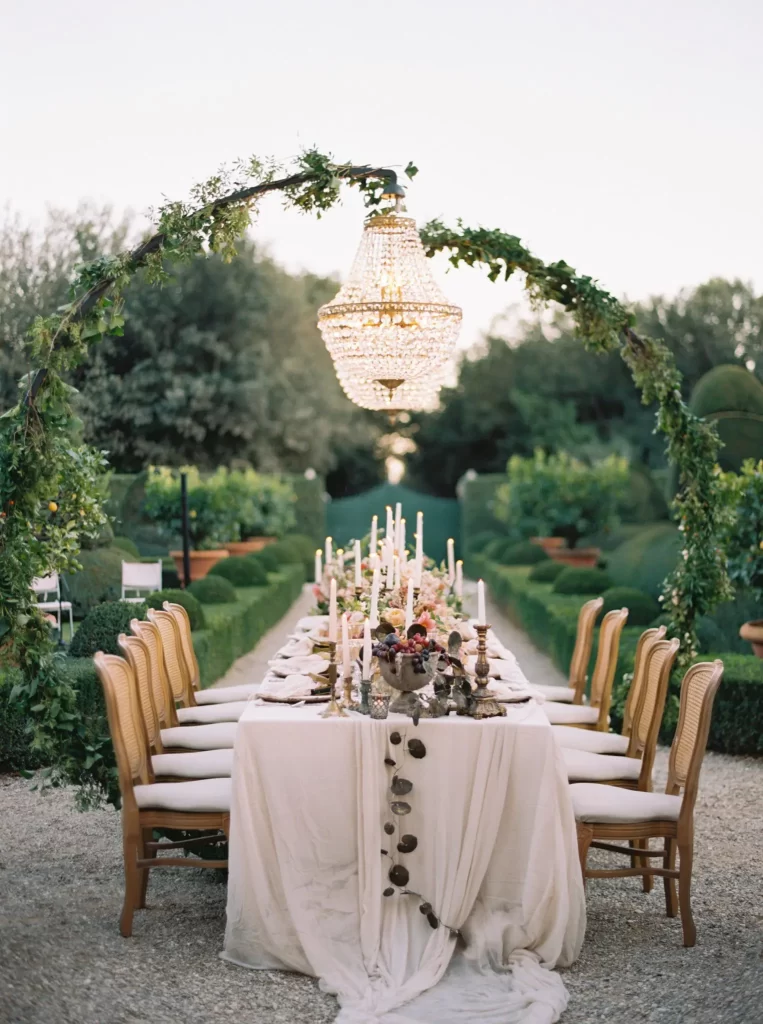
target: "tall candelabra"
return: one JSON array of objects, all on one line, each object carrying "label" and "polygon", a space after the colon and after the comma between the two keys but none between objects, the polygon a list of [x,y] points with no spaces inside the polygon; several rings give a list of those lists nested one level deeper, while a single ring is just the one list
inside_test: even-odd
[{"label": "tall candelabra", "polygon": [[486,636],[490,625],[475,625],[478,636],[478,647],[475,671],[477,688],[473,695],[474,702],[469,714],[476,719],[481,719],[502,716],[506,716],[506,708],[496,700],[487,688],[489,676],[489,664],[487,656],[487,647]]},{"label": "tall candelabra", "polygon": [[336,641],[328,641],[329,660],[328,671],[328,678],[330,690],[330,702],[320,716],[323,718],[336,717],[348,717],[345,712],[336,699],[337,666],[336,663]]}]

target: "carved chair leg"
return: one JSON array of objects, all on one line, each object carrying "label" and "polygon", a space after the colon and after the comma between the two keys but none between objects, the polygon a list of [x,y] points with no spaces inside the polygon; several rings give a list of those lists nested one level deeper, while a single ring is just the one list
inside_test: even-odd
[{"label": "carved chair leg", "polygon": [[[144,909],[146,905],[146,895],[150,868],[144,868],[140,870],[141,879],[136,909]],[[142,829],[142,840],[140,854],[141,859],[150,858],[156,858],[156,850],[146,850],[146,844],[153,840],[153,829]]]},{"label": "carved chair leg", "polygon": [[693,919],[691,908],[691,884],[693,853],[692,844],[678,846],[679,864],[678,895],[684,942],[684,946],[691,947],[696,944],[696,929]]},{"label": "carved chair leg", "polygon": [[125,879],[125,892],[122,913],[120,919],[120,932],[123,937],[130,937],[132,933],[132,925],[134,910],[140,897],[141,873],[137,863],[142,843],[135,835],[124,834],[123,848]]},{"label": "carved chair leg", "polygon": [[[652,891],[654,884],[654,879],[652,875],[645,873],[642,876],[642,886],[643,892],[648,893]],[[649,850],[649,838],[640,838],[635,845],[644,850]],[[648,857],[638,858],[638,866],[642,868],[646,868],[650,866],[650,860]]]},{"label": "carved chair leg", "polygon": [[[676,884],[676,880],[672,878],[664,877],[664,883],[666,906],[666,916],[674,918],[678,911],[678,902]],[[663,859],[663,867],[674,871],[676,863],[676,852],[677,846],[675,838],[665,838],[665,851]]]},{"label": "carved chair leg", "polygon": [[586,884],[586,869],[588,852],[593,838],[593,829],[589,826],[583,823],[577,823],[578,850],[584,888]]}]

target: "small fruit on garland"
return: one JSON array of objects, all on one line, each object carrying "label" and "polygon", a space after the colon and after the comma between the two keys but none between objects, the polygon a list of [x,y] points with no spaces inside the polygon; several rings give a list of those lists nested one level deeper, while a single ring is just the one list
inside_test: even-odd
[{"label": "small fruit on garland", "polygon": [[48,510],[52,513],[54,513],[58,511],[58,504],[54,501],[50,501],[48,504]]}]

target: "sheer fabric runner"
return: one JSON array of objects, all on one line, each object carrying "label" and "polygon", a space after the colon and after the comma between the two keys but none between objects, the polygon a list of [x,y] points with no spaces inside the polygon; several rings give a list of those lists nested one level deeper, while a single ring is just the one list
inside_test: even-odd
[{"label": "sheer fabric runner", "polygon": [[[580,950],[585,927],[584,900],[566,772],[549,724],[538,705],[510,707],[506,718],[479,723],[463,717],[421,721],[417,727],[399,715],[380,722],[362,718],[319,720],[317,707],[251,706],[240,720],[235,747],[227,922],[223,957],[245,967],[294,970],[319,978],[322,989],[337,996],[340,1006],[337,1024],[466,1024],[552,1024],[566,1007],[567,993],[553,966],[572,963]],[[380,851],[390,851],[410,872],[409,887],[431,903],[440,920],[463,934],[459,947],[447,927],[431,930],[415,896],[382,897],[392,860]],[[387,810],[391,771],[383,761],[391,756],[413,784],[408,815],[397,818]],[[415,834],[419,846],[409,855],[395,853],[400,834]],[[418,760],[405,751],[408,738],[423,740],[428,756]],[[398,825],[394,836],[384,834],[383,823],[392,820]],[[388,739],[397,729],[404,743],[393,746]]]}]

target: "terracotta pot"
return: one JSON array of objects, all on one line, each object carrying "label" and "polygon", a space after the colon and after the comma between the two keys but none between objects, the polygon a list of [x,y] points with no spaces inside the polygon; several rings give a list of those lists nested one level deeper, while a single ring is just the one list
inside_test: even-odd
[{"label": "terracotta pot", "polygon": [[253,553],[261,550],[268,545],[276,541],[276,537],[254,537],[244,541],[232,542],[226,543],[226,548],[231,556],[241,556]]},{"label": "terracotta pot", "polygon": [[567,565],[580,568],[589,568],[596,567],[601,553],[600,548],[566,548],[551,548],[547,552],[554,561]]},{"label": "terracotta pot", "polygon": [[[229,557],[228,549],[216,549],[212,550],[190,551],[190,563],[191,581],[204,578],[215,564],[224,558]],[[183,582],[184,576],[183,551],[171,551],[170,555],[174,559],[179,578]]]},{"label": "terracotta pot", "polygon": [[530,542],[543,548],[548,553],[551,551],[565,546],[565,539],[561,537],[546,536],[544,537],[531,537]]},{"label": "terracotta pot", "polygon": [[750,642],[754,653],[759,658],[763,658],[763,619],[749,621],[743,624],[739,631],[739,634],[741,638]]}]

